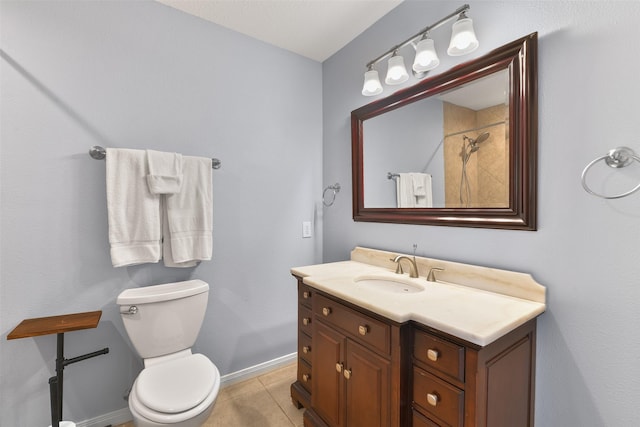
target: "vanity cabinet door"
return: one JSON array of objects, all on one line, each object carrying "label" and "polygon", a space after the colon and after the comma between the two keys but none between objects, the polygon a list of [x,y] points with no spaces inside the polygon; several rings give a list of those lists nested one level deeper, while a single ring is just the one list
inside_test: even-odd
[{"label": "vanity cabinet door", "polygon": [[344,395],[344,366],[345,354],[344,350],[346,337],[318,321],[315,325],[314,344],[315,348],[313,352],[312,362],[313,370],[312,374],[315,378],[311,395],[311,403],[312,407],[328,425],[335,427],[345,426],[344,419],[345,412]]},{"label": "vanity cabinet door", "polygon": [[346,362],[344,367],[346,374],[346,393],[347,427],[390,427],[390,381],[391,365],[390,361],[376,354],[364,347],[348,339],[346,345]]}]

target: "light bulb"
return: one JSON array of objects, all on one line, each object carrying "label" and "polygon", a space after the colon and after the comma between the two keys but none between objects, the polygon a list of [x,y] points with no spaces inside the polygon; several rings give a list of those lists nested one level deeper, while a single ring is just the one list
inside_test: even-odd
[{"label": "light bulb", "polygon": [[416,55],[414,60],[413,69],[416,73],[422,73],[436,68],[440,62],[434,47],[434,41],[429,38],[422,38],[416,46]]}]

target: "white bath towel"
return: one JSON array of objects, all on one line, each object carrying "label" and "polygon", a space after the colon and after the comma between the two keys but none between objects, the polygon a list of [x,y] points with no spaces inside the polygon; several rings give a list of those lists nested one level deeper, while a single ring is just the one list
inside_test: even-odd
[{"label": "white bath towel", "polygon": [[[212,216],[213,212],[212,197],[212,167],[210,158],[183,156],[183,177],[181,191],[178,193],[165,195],[166,210],[169,235],[164,237],[167,244],[165,252],[165,265],[168,261],[175,266],[188,266],[195,261],[210,260],[212,256]],[[166,256],[170,250],[171,257]]]},{"label": "white bath towel", "polygon": [[153,150],[146,150],[148,170],[147,181],[149,189],[152,194],[173,194],[179,192],[181,188],[182,178],[182,155],[177,153],[160,152]]},{"label": "white bath towel", "polygon": [[396,183],[397,206],[401,208],[428,207],[432,207],[432,194],[431,175],[422,173],[399,173]]},{"label": "white bath towel", "polygon": [[114,267],[118,267],[143,263],[158,262],[161,257],[161,237],[160,196],[151,194],[148,188],[146,178],[148,171],[145,151],[141,150],[106,148],[106,177],[109,238],[112,263]]}]

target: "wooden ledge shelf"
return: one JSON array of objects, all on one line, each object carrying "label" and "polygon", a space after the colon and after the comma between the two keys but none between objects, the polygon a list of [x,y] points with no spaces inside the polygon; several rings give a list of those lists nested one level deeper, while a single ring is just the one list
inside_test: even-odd
[{"label": "wooden ledge shelf", "polygon": [[24,320],[6,336],[8,340],[24,338],[69,332],[78,330],[96,328],[102,315],[102,311],[87,312],[28,319]]},{"label": "wooden ledge shelf", "polygon": [[49,384],[51,404],[51,413],[52,427],[59,427],[62,417],[63,375],[63,371],[66,366],[77,362],[108,353],[110,349],[106,348],[70,359],[64,359],[64,334],[73,331],[96,328],[102,315],[102,311],[87,312],[68,314],[63,315],[28,319],[24,320],[7,335],[7,340],[42,336],[52,334],[57,334],[56,367],[56,375],[49,379]]}]

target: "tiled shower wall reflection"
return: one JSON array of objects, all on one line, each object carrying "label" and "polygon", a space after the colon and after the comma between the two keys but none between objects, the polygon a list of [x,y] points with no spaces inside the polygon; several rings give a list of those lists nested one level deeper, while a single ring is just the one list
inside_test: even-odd
[{"label": "tiled shower wall reflection", "polygon": [[444,126],[445,192],[445,207],[466,207],[465,199],[461,202],[460,191],[462,170],[463,136],[474,139],[484,132],[490,132],[490,137],[479,145],[479,150],[472,154],[467,164],[467,175],[470,183],[471,197],[469,207],[509,207],[509,172],[508,105],[501,104],[475,111],[471,109],[444,102],[443,106]]}]

